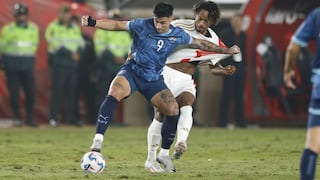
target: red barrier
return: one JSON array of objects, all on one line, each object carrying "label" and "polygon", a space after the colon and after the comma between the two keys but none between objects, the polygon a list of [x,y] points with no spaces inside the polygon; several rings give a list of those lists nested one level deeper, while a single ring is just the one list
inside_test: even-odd
[{"label": "red barrier", "polygon": [[[309,94],[308,90],[302,94],[294,94],[282,85],[279,89],[280,94],[284,96],[283,100],[275,96],[268,95],[267,88],[262,80],[268,80],[266,77],[267,71],[266,64],[261,56],[256,49],[258,44],[262,42],[266,36],[271,37],[274,46],[279,50],[280,54],[279,62],[281,71],[283,68],[285,51],[292,35],[308,13],[314,8],[320,5],[320,3],[316,1],[288,0],[250,0],[245,8],[243,12],[244,16],[246,29],[248,37],[247,38],[247,74],[245,98],[245,115],[248,120],[261,122],[270,121],[283,121],[293,120],[306,121]],[[298,71],[296,79],[297,77],[298,87],[303,86],[299,80],[301,76]],[[285,107],[286,102],[288,105],[290,113],[288,111]]]}]

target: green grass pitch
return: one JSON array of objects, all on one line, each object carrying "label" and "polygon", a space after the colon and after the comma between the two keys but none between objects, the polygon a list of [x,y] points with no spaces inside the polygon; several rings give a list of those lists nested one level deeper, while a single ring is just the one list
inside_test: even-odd
[{"label": "green grass pitch", "polygon": [[[60,127],[56,128],[42,127],[36,129],[28,128],[0,128],[0,179],[37,179],[41,180],[50,179],[62,180],[79,179],[162,179],[176,179],[241,180],[288,180],[299,179],[299,162],[305,139],[305,129],[269,129],[265,128],[255,129],[240,129],[230,130],[215,128],[193,128],[188,141],[188,149],[181,160],[175,161],[177,172],[157,174],[147,172],[144,168],[144,164],[147,154],[146,135],[147,127],[110,127],[105,137],[102,153],[105,157],[107,165],[106,169],[100,174],[85,174],[80,168],[80,159],[89,149],[94,132],[93,125],[80,128],[68,127]],[[318,164],[317,179],[320,178],[319,166]]]}]

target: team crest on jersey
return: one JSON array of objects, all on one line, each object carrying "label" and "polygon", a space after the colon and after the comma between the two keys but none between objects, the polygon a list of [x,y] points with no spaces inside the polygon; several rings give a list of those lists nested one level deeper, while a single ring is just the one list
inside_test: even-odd
[{"label": "team crest on jersey", "polygon": [[170,37],[167,39],[171,42],[169,43],[174,43],[176,41],[176,37]]}]

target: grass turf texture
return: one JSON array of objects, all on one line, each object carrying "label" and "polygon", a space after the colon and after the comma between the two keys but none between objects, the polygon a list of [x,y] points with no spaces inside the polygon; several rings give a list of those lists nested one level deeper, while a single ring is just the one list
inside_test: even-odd
[{"label": "grass turf texture", "polygon": [[[146,137],[147,127],[110,127],[106,135],[102,152],[106,160],[107,168],[100,174],[85,174],[80,168],[80,157],[89,150],[95,127],[85,127],[81,128],[67,127],[52,128],[42,127],[35,129],[23,127],[25,128],[0,128],[0,179],[55,179],[59,180],[80,179],[178,179],[239,180],[274,179],[281,180],[298,179],[299,161],[305,138],[305,129],[237,129],[232,131],[224,129],[210,128],[193,128],[188,143],[188,150],[184,155],[181,160],[175,161],[177,172],[173,173],[154,174],[146,171],[143,166],[147,155]],[[318,175],[316,179],[320,179],[319,164],[318,167]]]}]

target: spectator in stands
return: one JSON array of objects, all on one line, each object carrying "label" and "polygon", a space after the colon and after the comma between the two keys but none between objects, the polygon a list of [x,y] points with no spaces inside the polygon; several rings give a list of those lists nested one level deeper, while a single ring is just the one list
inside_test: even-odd
[{"label": "spectator in stands", "polygon": [[0,48],[5,72],[7,80],[7,87],[9,92],[11,107],[13,111],[15,121],[15,125],[19,127],[23,125],[21,118],[19,102],[20,88],[22,88],[24,92],[25,98],[26,122],[27,126],[36,127],[37,125],[33,118],[33,113],[35,98],[35,86],[34,69],[36,53],[39,42],[39,28],[32,22],[28,18],[29,11],[27,5],[20,3],[15,4],[13,9],[15,20],[9,23],[2,28],[0,39],[1,44]]},{"label": "spectator in stands", "polygon": [[48,43],[48,51],[50,55],[51,62],[51,77],[52,87],[50,99],[49,124],[53,127],[57,127],[57,121],[59,113],[60,106],[60,100],[65,96],[66,110],[66,114],[67,122],[77,126],[81,126],[81,122],[76,118],[76,108],[75,104],[76,100],[77,72],[77,68],[85,43],[82,36],[80,28],[77,24],[72,23],[71,18],[71,8],[67,5],[62,5],[59,9],[59,17],[49,24],[45,32],[45,37]]},{"label": "spectator in stands", "polygon": [[265,95],[271,98],[276,98],[280,101],[284,108],[287,114],[291,116],[291,111],[289,105],[285,96],[281,89],[283,85],[283,78],[282,73],[283,75],[282,63],[281,59],[280,50],[274,43],[271,36],[267,35],[263,38],[263,41],[258,44],[256,48],[257,53],[260,55],[262,61],[265,68],[264,69],[264,75],[262,79],[262,82],[264,87]]},{"label": "spectator in stands", "polygon": [[[223,76],[223,84],[222,93],[220,101],[220,105],[219,118],[218,126],[223,127],[227,127],[229,118],[230,107],[233,101],[234,105],[234,115],[235,121],[239,127],[245,127],[246,123],[244,119],[244,95],[246,72],[246,33],[242,29],[242,15],[237,14],[232,17],[231,22],[231,27],[224,28],[219,34],[222,40],[223,39],[226,46],[230,47],[235,44],[239,46],[241,50],[241,53],[231,56],[227,59],[221,62],[222,66],[230,65],[234,65],[237,70],[232,76]],[[233,125],[229,123],[229,127],[233,127]]]},{"label": "spectator in stands", "polygon": [[[96,101],[95,95],[97,94],[96,85],[96,68],[97,70],[96,61],[96,57],[94,47],[93,39],[87,34],[82,31],[82,36],[85,42],[85,47],[79,61],[78,68],[77,92],[76,105],[76,117],[80,120],[81,111],[79,101],[80,97],[84,97],[83,98],[85,105],[87,116],[89,118],[86,118],[89,124],[96,124],[96,115],[98,111],[98,105]],[[80,26],[80,19],[77,15],[73,15],[71,18],[72,23]]]}]

